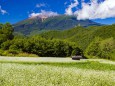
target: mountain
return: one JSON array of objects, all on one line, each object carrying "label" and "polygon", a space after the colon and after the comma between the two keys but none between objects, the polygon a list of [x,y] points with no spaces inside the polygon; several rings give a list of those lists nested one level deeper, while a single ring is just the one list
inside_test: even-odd
[{"label": "mountain", "polygon": [[64,30],[72,28],[76,26],[81,26],[85,27],[90,26],[100,26],[101,24],[94,22],[90,20],[76,20],[78,19],[74,16],[61,15],[57,16],[53,16],[51,17],[39,16],[33,17],[19,22],[13,25],[14,26],[14,30],[15,32],[19,32],[24,34],[27,35],[33,32],[36,33],[38,33],[45,30],[45,31],[50,30]]}]

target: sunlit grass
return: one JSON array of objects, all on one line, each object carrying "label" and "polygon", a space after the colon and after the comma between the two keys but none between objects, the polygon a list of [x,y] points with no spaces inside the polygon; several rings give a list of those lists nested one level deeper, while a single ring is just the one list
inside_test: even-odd
[{"label": "sunlit grass", "polygon": [[98,60],[100,59],[94,60],[90,60],[72,61],[71,58],[39,58],[41,57],[35,58],[7,58],[4,57],[0,58],[0,86],[114,86],[115,84],[115,66],[114,62],[106,60]]}]

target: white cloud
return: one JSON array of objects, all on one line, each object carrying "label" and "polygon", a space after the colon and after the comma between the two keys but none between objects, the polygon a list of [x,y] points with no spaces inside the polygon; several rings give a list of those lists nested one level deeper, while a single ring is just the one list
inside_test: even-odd
[{"label": "white cloud", "polygon": [[45,3],[39,3],[41,4],[36,4],[37,9],[38,8],[47,6],[46,5]]},{"label": "white cloud", "polygon": [[65,14],[69,15],[73,15],[73,11],[72,10],[75,6],[76,8],[78,4],[79,4],[77,0],[74,0],[74,3],[71,3],[65,11],[66,13]]},{"label": "white cloud", "polygon": [[32,18],[39,16],[40,17],[48,17],[60,15],[56,12],[48,11],[43,10],[42,9],[40,13],[33,13],[29,14],[29,17]]},{"label": "white cloud", "polygon": [[80,9],[75,12],[74,11],[74,15],[77,15],[77,17],[79,20],[82,19],[103,19],[111,17],[115,17],[115,0],[105,0],[102,2],[98,3],[98,0],[91,0],[91,3],[85,3],[84,0],[83,0],[82,5],[82,9]]},{"label": "white cloud", "polygon": [[0,8],[0,13],[3,15],[7,13],[7,11],[2,9],[1,5]]},{"label": "white cloud", "polygon": [[65,2],[64,5],[67,5],[68,2]]}]

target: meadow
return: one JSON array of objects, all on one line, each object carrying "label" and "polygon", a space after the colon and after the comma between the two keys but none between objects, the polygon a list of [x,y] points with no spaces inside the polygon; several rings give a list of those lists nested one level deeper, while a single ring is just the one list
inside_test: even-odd
[{"label": "meadow", "polygon": [[92,59],[76,61],[71,60],[71,58],[39,58],[41,57],[35,58],[30,58],[16,57],[18,58],[10,57],[0,57],[0,86],[114,86],[115,84],[115,62],[101,59]]}]

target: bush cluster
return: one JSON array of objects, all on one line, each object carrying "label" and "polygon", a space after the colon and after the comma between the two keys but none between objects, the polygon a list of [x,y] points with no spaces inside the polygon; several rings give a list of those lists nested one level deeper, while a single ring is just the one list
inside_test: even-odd
[{"label": "bush cluster", "polygon": [[114,56],[113,55],[115,52],[115,43],[114,38],[111,38],[113,37],[103,40],[101,38],[97,37],[94,39],[95,40],[91,42],[87,48],[85,53],[91,57],[95,56],[100,58],[109,59],[115,60]]},{"label": "bush cluster", "polygon": [[[22,53],[34,54],[42,57],[67,57],[72,55],[74,51],[75,52],[79,52],[78,53],[80,52],[80,54],[82,50],[74,43],[66,41],[54,39],[50,39],[48,40],[39,36],[24,37],[22,36],[15,36],[11,35],[13,34],[13,32],[12,28],[10,24],[7,25],[7,24],[3,25],[2,26],[0,30],[2,31],[1,33],[3,36],[4,34],[6,38],[5,39],[5,40],[0,42],[1,44],[0,48],[1,48],[2,51],[6,51],[1,55],[14,55],[14,56],[19,54]],[[6,29],[4,29],[4,25],[5,26],[6,26]],[[3,39],[5,38],[3,37],[2,37]],[[3,32],[5,33],[2,33]]]}]

